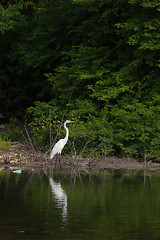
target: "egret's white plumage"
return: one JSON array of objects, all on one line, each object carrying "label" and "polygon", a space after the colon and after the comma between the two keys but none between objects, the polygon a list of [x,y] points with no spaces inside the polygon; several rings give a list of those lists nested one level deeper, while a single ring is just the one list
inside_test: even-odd
[{"label": "egret's white plumage", "polygon": [[66,120],[64,123],[64,127],[66,131],[66,135],[65,138],[59,140],[54,146],[50,154],[50,159],[51,159],[57,154],[61,154],[62,150],[67,142],[68,140],[69,132],[67,127],[66,126],[67,123],[71,123],[75,121]]}]

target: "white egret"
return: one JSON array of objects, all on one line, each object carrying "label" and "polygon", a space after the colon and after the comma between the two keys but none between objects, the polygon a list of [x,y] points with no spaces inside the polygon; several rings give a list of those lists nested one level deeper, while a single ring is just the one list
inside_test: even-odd
[{"label": "white egret", "polygon": [[50,159],[51,159],[57,154],[61,154],[62,151],[64,147],[68,140],[69,132],[67,127],[66,126],[67,123],[72,123],[76,121],[74,121],[66,120],[64,123],[64,127],[66,131],[66,135],[65,138],[59,140],[54,146],[50,154]]}]

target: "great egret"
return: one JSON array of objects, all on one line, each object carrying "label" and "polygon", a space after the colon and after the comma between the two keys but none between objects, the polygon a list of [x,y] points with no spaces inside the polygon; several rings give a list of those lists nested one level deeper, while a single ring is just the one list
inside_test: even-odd
[{"label": "great egret", "polygon": [[57,154],[61,154],[62,150],[67,142],[68,140],[69,132],[67,127],[66,126],[67,123],[72,123],[76,121],[74,121],[66,120],[64,123],[64,127],[66,131],[66,135],[65,138],[59,140],[54,146],[50,154],[50,159],[51,159]]}]

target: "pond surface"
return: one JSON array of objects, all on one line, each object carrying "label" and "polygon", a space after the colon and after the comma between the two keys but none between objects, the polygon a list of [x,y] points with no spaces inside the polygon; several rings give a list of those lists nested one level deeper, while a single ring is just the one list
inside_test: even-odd
[{"label": "pond surface", "polygon": [[75,239],[80,240],[84,239],[117,240],[160,240],[160,172],[153,173],[121,172],[120,171],[114,172],[108,170],[90,173],[86,172],[70,171],[71,172],[58,170],[39,170],[35,171],[22,170],[22,174],[14,173],[9,170],[0,170],[0,240],[13,240],[24,239],[35,240],[43,239],[47,240],[56,239]]}]

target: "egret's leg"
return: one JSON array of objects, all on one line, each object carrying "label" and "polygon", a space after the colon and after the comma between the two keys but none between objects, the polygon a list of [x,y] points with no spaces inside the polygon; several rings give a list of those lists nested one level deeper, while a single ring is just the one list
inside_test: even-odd
[{"label": "egret's leg", "polygon": [[61,155],[59,155],[59,163],[61,169]]},{"label": "egret's leg", "polygon": [[60,155],[58,154],[56,156],[55,163],[55,167],[56,169],[57,165],[59,161],[59,165],[61,169],[61,164]]},{"label": "egret's leg", "polygon": [[55,169],[57,167],[57,163],[58,155],[56,155],[55,164]]}]

